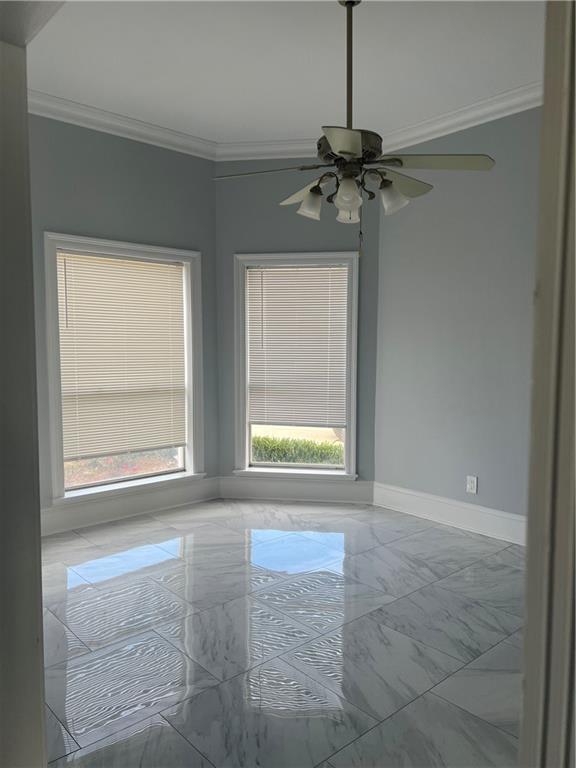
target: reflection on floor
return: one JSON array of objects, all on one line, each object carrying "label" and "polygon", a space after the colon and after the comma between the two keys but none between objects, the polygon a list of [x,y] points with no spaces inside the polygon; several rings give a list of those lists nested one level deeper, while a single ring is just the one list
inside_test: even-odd
[{"label": "reflection on floor", "polygon": [[43,547],[47,744],[51,766],[85,768],[281,768],[506,767],[515,765],[520,708],[523,548],[371,506],[232,501],[209,502],[44,538]]}]

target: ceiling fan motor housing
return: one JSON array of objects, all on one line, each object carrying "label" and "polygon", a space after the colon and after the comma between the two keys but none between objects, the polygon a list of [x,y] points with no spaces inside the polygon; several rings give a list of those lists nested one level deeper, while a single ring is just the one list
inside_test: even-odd
[{"label": "ceiling fan motor housing", "polygon": [[[364,130],[359,130],[362,142],[362,157],[357,159],[363,162],[370,162],[378,159],[382,153],[382,139],[380,135],[372,131]],[[328,141],[324,135],[317,141],[317,151],[318,157],[324,161],[333,162],[340,160],[349,160],[352,158],[347,158],[333,152]]]}]

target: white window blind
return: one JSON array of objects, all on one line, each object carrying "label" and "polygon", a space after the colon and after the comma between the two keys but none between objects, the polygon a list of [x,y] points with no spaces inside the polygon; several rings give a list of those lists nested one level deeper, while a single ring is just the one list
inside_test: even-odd
[{"label": "white window blind", "polygon": [[247,404],[249,424],[260,424],[347,427],[348,378],[347,374],[349,293],[350,271],[348,265],[247,267],[246,274]]},{"label": "white window blind", "polygon": [[64,458],[68,460],[179,446],[186,444],[186,411],[184,269],[182,264],[59,253],[57,258],[60,356]]}]

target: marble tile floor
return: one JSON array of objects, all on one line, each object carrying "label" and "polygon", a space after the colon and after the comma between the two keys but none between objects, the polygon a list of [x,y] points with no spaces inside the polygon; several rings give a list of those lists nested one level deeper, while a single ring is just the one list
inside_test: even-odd
[{"label": "marble tile floor", "polygon": [[429,768],[506,768],[515,764],[521,708],[521,668],[524,548],[369,505],[217,500],[46,537],[43,541],[43,571],[47,748],[51,768],[315,768]]}]

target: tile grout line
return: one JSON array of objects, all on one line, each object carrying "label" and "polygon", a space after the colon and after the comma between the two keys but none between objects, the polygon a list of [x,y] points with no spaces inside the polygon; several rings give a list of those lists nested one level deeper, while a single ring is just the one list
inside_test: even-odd
[{"label": "tile grout line", "polygon": [[[483,651],[473,659],[464,663],[463,666],[456,670],[445,678],[444,680],[440,681],[427,692],[433,692],[433,688],[445,682],[452,677],[460,673],[466,668],[474,663],[480,658],[496,648],[500,645],[505,643],[510,645],[509,637],[524,628],[522,625],[519,629],[504,637]],[[469,713],[482,720],[484,719],[470,711]],[[453,703],[436,694],[436,695],[452,704]],[[457,707],[465,711],[469,711],[462,707]],[[495,727],[499,727],[492,724]]]},{"label": "tile grout line", "polygon": [[[48,613],[70,633],[86,650],[82,653],[76,654],[70,657],[66,656],[62,661],[66,661],[73,658],[79,658],[91,652],[92,650],[73,630],[48,607],[43,608]],[[53,664],[48,665],[44,664],[44,669],[48,669],[62,662],[56,662]],[[59,604],[55,604],[51,607],[54,607]]]},{"label": "tile grout line", "polygon": [[[89,653],[93,653],[123,642],[142,634],[154,631],[153,625],[138,628],[134,628],[134,632],[114,639],[101,645],[91,647],[74,633],[67,623],[55,616],[81,643],[87,647]],[[186,618],[194,613],[190,610],[193,606],[189,602],[184,600],[152,580],[145,579],[141,579],[118,585],[115,589],[123,589],[137,584],[142,585],[153,585],[160,588],[161,591],[168,593],[170,597],[176,597],[180,602],[185,604],[186,611],[181,618]],[[80,658],[88,654],[84,653],[69,658],[50,666],[50,668],[57,665],[76,658]],[[96,590],[100,593],[100,590]]]},{"label": "tile grout line", "polygon": [[487,725],[497,730],[501,733],[513,739],[518,743],[518,737],[512,734],[487,720],[483,717],[474,713],[459,705],[447,699],[441,695],[435,692],[432,688],[429,693],[437,698],[454,707],[466,714],[480,720]]},{"label": "tile grout line", "polygon": [[[462,572],[468,568],[481,562],[492,555],[485,555],[469,564],[436,579],[412,590],[410,592],[398,597],[390,594],[394,599],[384,605],[389,605],[399,600],[409,597],[426,588],[437,584],[441,581]],[[350,580],[360,584],[371,589],[375,589],[383,594],[388,594],[370,585],[351,578]],[[453,594],[458,594],[444,587],[438,587]],[[468,599],[473,603],[478,603],[478,601]],[[336,575],[342,575],[333,570],[332,573],[336,573]],[[521,617],[513,616],[516,618],[523,618]],[[388,545],[379,545],[383,547]],[[498,553],[492,553],[497,555]],[[364,554],[363,552],[358,554]],[[379,608],[373,610],[379,610]],[[496,610],[502,610],[501,608]],[[513,615],[512,613],[507,615]],[[356,555],[351,556],[355,557]]]},{"label": "tile grout line", "polygon": [[[62,726],[78,746],[78,748],[67,754],[72,754],[78,750],[87,748],[97,744],[107,739],[110,735],[114,735],[135,726],[157,715],[161,717],[162,713],[173,707],[195,698],[205,692],[217,687],[225,681],[221,681],[197,662],[177,649],[175,650],[190,659],[208,675],[216,681],[214,685],[211,685],[187,697],[173,703],[164,709],[153,713],[142,712],[142,719],[139,718],[128,725],[124,725],[117,730],[113,730],[111,734],[108,734],[94,741],[84,745],[81,745],[57,716],[45,700],[44,704],[50,710],[56,719]],[[173,648],[172,644],[152,629],[147,629],[118,641],[112,645],[119,645],[125,641],[129,642],[146,635],[153,634],[160,640],[164,640]],[[109,649],[111,645],[95,649],[90,653],[94,654]],[[171,723],[167,723],[172,727],[175,728]],[[60,663],[65,664],[66,660]]]},{"label": "tile grout line", "polygon": [[[434,685],[431,688],[424,691],[416,697],[382,720],[367,731],[354,739],[343,747],[332,753],[314,766],[314,768],[319,768],[338,754],[359,740],[363,738],[369,733],[382,725],[389,720],[420,699],[429,694],[460,710],[468,715],[481,721],[490,727],[494,728],[508,737],[518,741],[516,737],[480,717],[434,693]],[[438,685],[446,680],[442,680],[436,685]],[[447,679],[453,675],[449,675]],[[458,671],[452,674],[457,674]]]},{"label": "tile grout line", "polygon": [[[523,624],[512,632],[512,633],[505,635],[487,648],[479,653],[479,654],[469,661],[464,660],[434,646],[429,645],[423,641],[417,640],[404,632],[391,626],[384,621],[384,625],[391,629],[398,632],[411,640],[421,643],[432,650],[438,651],[447,655],[455,660],[463,662],[464,665],[471,663],[486,653],[497,645],[506,640],[521,629],[523,628]],[[473,601],[472,602],[479,607],[483,608],[485,607]]]},{"label": "tile grout line", "polygon": [[408,702],[393,713],[377,723],[371,728],[328,756],[322,761],[314,766],[314,768],[319,768],[324,762],[328,762],[335,756],[356,742],[364,737],[369,733],[379,727],[425,695],[429,691],[427,690],[409,702]]},{"label": "tile grout line", "polygon": [[[76,744],[76,749],[72,749],[71,751],[66,753],[66,755],[62,755],[49,762],[53,763],[62,758],[72,754],[76,752],[82,748],[77,741],[72,735],[67,727],[63,723],[46,701],[44,701],[44,706],[50,711],[52,715],[58,723],[66,732],[74,744]],[[47,733],[44,735],[47,736]]]},{"label": "tile grout line", "polygon": [[[211,768],[216,768],[213,762],[207,758],[205,754],[186,736],[172,723],[165,717],[163,713],[168,711],[171,707],[166,707],[166,709],[162,710],[158,713],[162,720],[175,730],[177,734],[183,738],[185,742],[198,752],[198,754],[202,756],[207,763],[213,767]],[[185,699],[172,706],[178,706],[192,699]],[[202,690],[201,693],[205,693]]]},{"label": "tile grout line", "polygon": [[[324,635],[329,632],[351,623],[354,621],[395,602],[400,598],[390,596],[392,599],[382,605],[372,609],[349,620],[332,626],[322,630],[313,629],[317,632],[319,637]],[[371,586],[352,578],[346,577],[334,571],[327,570],[331,575],[342,576],[342,578],[376,592],[383,596],[387,597],[387,594]],[[312,575],[316,573],[323,573],[319,568],[317,571],[304,571],[294,577],[296,579],[302,578],[308,575]],[[283,610],[274,605],[274,609],[281,613],[287,618],[292,620],[291,616]],[[264,605],[265,601],[256,594],[254,598]],[[278,583],[278,586],[286,583],[287,579]],[[272,585],[270,589],[274,589],[276,585]],[[265,588],[259,591],[264,592]]]},{"label": "tile grout line", "polygon": [[[357,709],[373,719],[373,720],[377,720],[377,724],[381,724],[382,722],[395,714],[395,712],[387,716],[382,720],[378,720],[378,716],[376,716],[367,712],[358,705],[351,701],[342,693],[338,693],[331,688],[328,684],[320,683],[316,680],[308,673],[296,664],[287,659],[280,657],[284,662],[288,664],[298,672],[303,675],[316,684],[323,688],[325,688],[344,700]],[[437,685],[445,681],[454,674],[461,669],[461,668],[452,673],[449,673],[436,683],[423,691],[405,705],[401,706],[403,707],[432,690]]]},{"label": "tile grout line", "polygon": [[[203,759],[205,759],[212,768],[216,768],[213,762],[191,741],[174,725],[164,717],[161,711],[159,715],[163,721],[179,735],[195,750],[200,754]],[[164,712],[168,711],[168,707],[165,711]]]},{"label": "tile grout line", "polygon": [[[381,546],[385,546],[420,533],[421,533],[429,527],[435,527],[431,525],[425,528],[398,536],[385,542],[381,542],[369,547],[365,550],[353,553],[347,556],[356,556],[373,550]],[[357,525],[378,527],[380,523],[372,523],[351,518],[343,518],[343,521],[349,520]],[[306,534],[323,533],[341,533],[341,531],[307,531]]]},{"label": "tile grout line", "polygon": [[[313,636],[304,640],[300,641],[295,645],[288,649],[268,658],[260,660],[259,662],[229,677],[221,679],[213,672],[209,670],[187,652],[175,645],[170,638],[162,634],[158,629],[163,625],[156,625],[150,630],[169,643],[177,652],[181,653],[218,680],[218,684],[230,681],[240,675],[247,673],[256,667],[274,660],[280,658],[283,653],[287,653],[298,648],[307,643],[317,639],[318,635]],[[308,632],[316,632],[297,622],[297,628],[300,627]],[[191,614],[181,618],[186,619],[204,612],[204,611]],[[278,611],[273,608],[272,613],[279,613],[282,618],[287,618]],[[181,619],[165,621],[164,624],[170,624]],[[252,598],[249,594],[235,599]],[[257,607],[261,607],[261,603],[257,603]],[[222,606],[214,606],[215,609]],[[266,606],[267,610],[271,609]]]},{"label": "tile grout line", "polygon": [[[166,718],[164,714],[171,708],[177,706],[181,706],[186,703],[211,690],[209,687],[195,695],[162,710],[158,713],[184,738],[199,752],[204,756],[197,747]],[[225,685],[239,677],[255,671],[275,660],[270,660],[263,662],[220,683],[220,685]],[[289,666],[316,686],[334,693],[332,690],[319,683],[309,676],[288,662],[284,660],[282,661]],[[344,700],[355,709],[371,719],[376,720],[373,716],[368,714],[344,697],[338,694],[334,694],[339,698]],[[353,739],[342,747],[341,750],[363,736],[381,723],[377,721],[371,727],[358,736]],[[321,764],[330,758],[325,758],[315,765],[323,765]],[[219,686],[213,686],[214,689]],[[330,755],[336,754],[335,752]]]},{"label": "tile grout line", "polygon": [[[480,562],[491,555],[488,555],[475,561],[470,565],[464,567],[445,576],[439,578],[434,581],[417,588],[406,594],[400,597],[395,597],[395,599],[363,615],[368,615],[384,608],[395,603],[399,600],[410,597],[428,587],[436,585],[444,579],[459,573],[472,565],[476,564]],[[499,640],[493,645],[478,655],[482,655],[492,648],[496,645],[512,636],[514,634],[522,629],[524,625],[524,621],[522,621],[522,625],[517,629],[510,633]],[[416,642],[420,642],[427,647],[433,650],[439,651],[459,661],[464,661],[461,659],[446,652],[429,645],[421,640]],[[384,622],[383,622],[387,627],[402,634],[409,639],[414,641],[414,638],[395,628],[390,626]],[[469,602],[479,607],[484,608],[484,607],[480,602],[466,598]],[[506,612],[502,611],[503,613],[519,620],[522,618]],[[451,593],[452,594],[458,594],[442,587],[436,587],[438,588]],[[356,620],[357,619],[352,619],[351,621],[341,625],[342,626]],[[500,609],[493,609],[496,610],[502,610]],[[368,584],[363,586],[369,586]],[[326,634],[325,632],[322,634]],[[472,662],[465,662],[470,663]]]},{"label": "tile grout line", "polygon": [[[395,599],[401,599],[410,595],[426,587],[437,583],[438,582],[455,575],[468,568],[479,563],[495,554],[498,554],[509,547],[504,547],[504,549],[487,555],[484,555],[469,563],[468,564],[437,578],[432,581],[425,584],[400,597],[395,597]],[[395,542],[389,542],[391,543],[382,544],[365,551],[367,552],[358,553],[354,555],[350,555],[347,557],[356,557],[379,548],[384,547],[388,548],[389,544],[393,544]],[[412,536],[422,533],[423,530],[402,538],[403,540]],[[377,588],[371,586],[372,590]],[[363,584],[367,587],[371,585]],[[390,548],[394,551],[394,547]],[[393,541],[400,541],[398,539]]]},{"label": "tile grout line", "polygon": [[[438,585],[439,582],[452,577],[470,568],[483,562],[493,555],[485,555],[466,566],[436,580],[424,586]],[[503,612],[518,619],[522,619],[523,623],[524,623],[525,616],[519,616],[497,606],[490,606],[490,607]],[[445,586],[438,587],[458,596],[463,597],[460,593]],[[522,573],[525,571],[522,566],[507,566],[515,571]],[[510,547],[506,547],[493,554],[500,554],[514,546],[519,546],[511,543]],[[480,604],[481,606],[484,601],[476,599],[466,598],[471,602]],[[403,597],[406,597],[419,590],[415,590]],[[419,588],[423,589],[424,587]]]},{"label": "tile grout line", "polygon": [[[194,695],[198,695],[204,691],[212,687],[217,687],[222,681],[214,674],[207,669],[201,664],[184,652],[174,646],[169,640],[154,629],[151,628],[149,631],[162,641],[165,642],[177,652],[188,658],[204,672],[208,675],[216,680],[216,685],[209,687],[200,691]],[[193,696],[189,698],[193,698]],[[176,704],[172,705],[175,706]]]},{"label": "tile grout line", "polygon": [[[408,597],[421,590],[427,587],[439,584],[437,583],[455,575],[467,569],[484,561],[487,557],[491,557],[493,555],[485,555],[464,566],[457,569],[428,583],[423,585],[400,597],[395,598],[395,600],[403,599],[404,597]],[[458,594],[445,587],[439,587],[444,590],[452,592],[454,594]],[[499,554],[502,550],[491,554]],[[470,600],[470,602],[476,602],[478,601]]]}]

